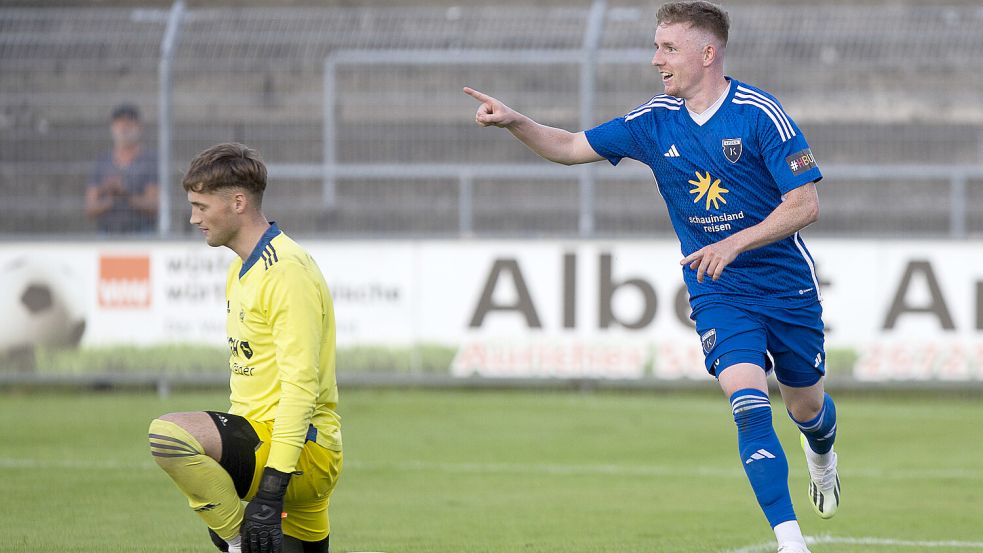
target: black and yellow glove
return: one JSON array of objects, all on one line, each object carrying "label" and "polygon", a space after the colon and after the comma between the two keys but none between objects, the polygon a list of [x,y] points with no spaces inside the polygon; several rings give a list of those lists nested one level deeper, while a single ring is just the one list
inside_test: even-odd
[{"label": "black and yellow glove", "polygon": [[282,520],[283,500],[291,475],[266,466],[263,472],[258,490],[255,496],[246,506],[242,525],[240,529],[242,553],[281,553],[283,548]]}]

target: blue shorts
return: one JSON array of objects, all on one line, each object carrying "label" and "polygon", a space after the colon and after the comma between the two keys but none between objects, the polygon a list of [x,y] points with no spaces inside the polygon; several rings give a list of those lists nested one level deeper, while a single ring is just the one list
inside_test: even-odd
[{"label": "blue shorts", "polygon": [[817,383],[825,373],[825,360],[822,308],[820,303],[788,309],[718,301],[704,303],[694,309],[691,315],[702,343],[707,371],[715,377],[728,367],[738,363],[750,363],[761,367],[767,372],[774,371],[779,382],[790,387],[806,387]]}]

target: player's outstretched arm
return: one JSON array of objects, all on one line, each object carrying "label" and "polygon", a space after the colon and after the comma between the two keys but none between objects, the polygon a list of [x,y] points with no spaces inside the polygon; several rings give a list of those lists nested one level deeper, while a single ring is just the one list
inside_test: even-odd
[{"label": "player's outstretched arm", "polygon": [[547,160],[568,165],[599,161],[604,158],[597,154],[590,145],[583,132],[576,133],[540,124],[528,117],[512,109],[497,99],[465,86],[463,91],[481,103],[475,115],[475,122],[482,127],[493,126],[505,128],[534,152]]},{"label": "player's outstretched arm", "polygon": [[703,248],[692,253],[681,260],[680,265],[688,265],[697,272],[697,280],[702,283],[705,275],[717,281],[726,266],[736,258],[738,254],[775,242],[791,235],[819,219],[819,202],[815,183],[809,183],[789,191],[785,196],[782,202],[760,223]]}]

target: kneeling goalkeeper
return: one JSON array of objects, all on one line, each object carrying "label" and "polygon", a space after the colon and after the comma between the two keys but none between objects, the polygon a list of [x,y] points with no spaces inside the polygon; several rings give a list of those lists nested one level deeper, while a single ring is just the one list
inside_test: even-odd
[{"label": "kneeling goalkeeper", "polygon": [[332,298],[320,270],[309,254],[263,216],[261,206],[266,184],[266,167],[256,152],[240,144],[219,144],[200,153],[192,162],[183,182],[191,208],[191,223],[201,229],[209,246],[226,246],[237,254],[229,269],[226,283],[228,345],[230,349],[231,407],[227,413],[214,411],[171,413],[154,420],[148,429],[152,456],[188,499],[190,506],[207,525],[213,542],[220,550],[235,553],[328,553],[329,545],[328,502],[342,468],[342,446],[335,367],[335,326]]}]

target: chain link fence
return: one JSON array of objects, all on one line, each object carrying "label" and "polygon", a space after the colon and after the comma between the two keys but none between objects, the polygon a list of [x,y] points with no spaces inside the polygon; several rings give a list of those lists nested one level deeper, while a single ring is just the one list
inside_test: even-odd
[{"label": "chain link fence", "polygon": [[[464,235],[639,236],[668,235],[672,230],[650,173],[639,167],[549,168],[503,131],[473,126],[474,102],[460,92],[464,84],[486,91],[546,124],[575,130],[616,117],[662,89],[651,66],[654,8],[597,4],[592,7],[434,8],[224,8],[191,10],[10,8],[0,10],[0,233],[12,237],[96,234],[97,225],[85,214],[84,197],[97,160],[109,147],[109,115],[114,105],[132,101],[144,111],[144,148],[156,152],[164,135],[166,236],[191,235],[179,178],[193,155],[211,144],[235,139],[259,149],[271,167],[272,182],[264,207],[292,233],[325,236]],[[734,6],[727,73],[776,93],[804,131],[828,176],[821,186],[823,218],[810,233],[843,236],[983,234],[983,160],[983,7],[897,6],[887,3],[863,6]],[[371,63],[330,63],[353,51],[375,53]],[[167,72],[161,68],[169,18],[175,45]],[[469,61],[476,51],[494,55],[487,62]]]}]

